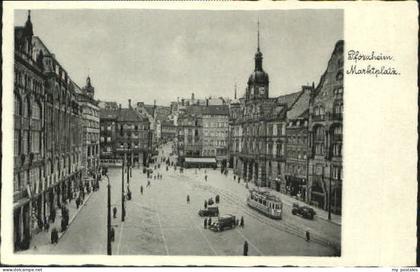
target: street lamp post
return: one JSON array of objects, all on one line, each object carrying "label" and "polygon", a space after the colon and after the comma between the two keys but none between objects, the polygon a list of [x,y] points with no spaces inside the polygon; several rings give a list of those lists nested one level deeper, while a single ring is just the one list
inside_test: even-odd
[{"label": "street lamp post", "polygon": [[125,220],[125,205],[124,186],[124,174],[126,155],[125,153],[124,158],[122,165],[122,191],[121,200],[122,204],[121,219],[123,223]]},{"label": "street lamp post", "polygon": [[330,172],[329,185],[328,200],[328,220],[331,220],[331,201],[332,203],[331,190],[331,164],[330,166]]},{"label": "street lamp post", "polygon": [[107,174],[107,170],[105,167],[102,171],[102,175],[106,177],[108,182],[107,187],[107,255],[112,255],[111,236],[111,187],[109,178]]}]

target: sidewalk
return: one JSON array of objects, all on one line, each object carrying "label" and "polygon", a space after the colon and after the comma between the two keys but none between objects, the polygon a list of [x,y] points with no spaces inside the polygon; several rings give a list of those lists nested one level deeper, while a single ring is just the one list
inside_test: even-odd
[{"label": "sidewalk", "polygon": [[91,193],[85,197],[85,199],[82,205],[81,204],[77,210],[75,200],[75,198],[66,205],[69,211],[69,222],[66,231],[61,232],[61,220],[62,218],[61,209],[57,208],[56,211],[56,215],[55,222],[50,224],[49,231],[43,230],[33,235],[31,241],[29,249],[23,251],[19,251],[18,253],[27,254],[40,254],[52,251],[51,236],[51,232],[54,227],[58,230],[58,243],[63,235],[64,235],[78,214],[83,208],[87,203],[94,192],[95,191],[91,191]]},{"label": "sidewalk", "polygon": [[[304,205],[313,208],[316,213],[315,217],[327,221],[329,221],[334,224],[341,226],[341,217],[342,216],[331,213],[331,220],[328,220],[328,211],[326,211],[310,205],[302,201],[298,200],[291,196],[283,194],[274,190],[270,189],[264,187],[264,189],[268,189],[272,194],[277,196],[282,200],[284,204],[285,204],[292,207],[293,203],[297,203],[300,205]],[[256,189],[258,187],[251,183],[248,184],[248,185],[250,189],[252,188]]]}]

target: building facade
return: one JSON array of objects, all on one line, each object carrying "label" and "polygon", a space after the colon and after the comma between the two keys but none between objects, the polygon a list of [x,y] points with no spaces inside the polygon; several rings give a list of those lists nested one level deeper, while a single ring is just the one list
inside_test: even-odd
[{"label": "building facade", "polygon": [[83,179],[85,180],[89,178],[96,178],[98,173],[100,164],[99,153],[99,139],[100,135],[99,122],[99,111],[98,102],[94,100],[94,87],[92,86],[90,77],[88,76],[86,81],[86,85],[81,89],[77,86],[77,93],[78,101],[82,111],[83,133],[83,141],[82,164],[86,166],[83,170],[82,175]]},{"label": "building facade", "polygon": [[82,168],[81,160],[82,144],[81,110],[77,101],[72,81],[65,70],[39,38],[33,35],[33,29],[29,12],[25,27],[15,27],[15,74],[14,97],[15,103],[14,140],[14,250],[28,249],[32,235],[41,230],[46,222],[52,218],[52,211],[74,198],[80,189]]},{"label": "building facade", "polygon": [[249,77],[245,94],[239,106],[239,109],[236,102],[232,111],[237,117],[231,119],[231,130],[232,144],[230,151],[233,156],[233,165],[234,173],[238,175],[248,182],[252,182],[259,186],[266,186],[280,191],[281,180],[278,179],[284,174],[285,162],[285,148],[286,140],[285,129],[288,105],[287,101],[282,101],[282,99],[269,97],[269,76],[263,69],[263,55],[260,48],[258,39],[258,45],[254,60],[255,64],[254,72]]},{"label": "building facade", "polygon": [[227,163],[228,155],[228,144],[229,122],[229,109],[227,105],[222,105],[216,106],[210,105],[208,106],[203,106],[201,115],[202,117],[203,140],[203,144],[201,154],[202,157],[214,157],[217,163],[225,165]]},{"label": "building facade", "polygon": [[163,120],[161,124],[161,139],[164,143],[168,142],[173,141],[177,138],[177,126],[175,126],[174,122],[168,119],[169,120]]},{"label": "building facade", "polygon": [[121,105],[117,110],[111,109],[100,109],[100,140],[101,144],[100,157],[103,164],[110,164],[121,163],[124,158],[126,157],[132,165],[147,165],[152,151],[152,133],[150,129],[150,124],[149,120],[146,116],[141,114],[131,106],[131,101],[129,101],[129,108],[121,108]]},{"label": "building facade", "polygon": [[343,56],[343,51],[344,41],[339,41],[336,45],[329,61],[326,71],[322,76],[318,85],[312,95],[309,110],[309,147],[310,151],[309,166],[309,183],[308,187],[309,191],[309,196],[308,201],[314,205],[326,210],[341,214],[342,185],[343,169],[342,159],[343,131],[343,65],[344,61]]},{"label": "building facade", "polygon": [[202,115],[196,112],[198,111],[191,109],[185,112],[179,116],[178,121],[178,138],[177,145],[178,161],[182,166],[184,163],[186,158],[197,158],[201,157],[203,145],[202,136]]}]

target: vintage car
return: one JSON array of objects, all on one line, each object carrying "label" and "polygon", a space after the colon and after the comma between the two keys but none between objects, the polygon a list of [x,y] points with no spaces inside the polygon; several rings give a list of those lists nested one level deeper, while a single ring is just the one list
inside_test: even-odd
[{"label": "vintage car", "polygon": [[301,206],[297,203],[294,203],[292,209],[292,214],[295,215],[299,215],[303,217],[304,218],[310,219],[314,219],[315,211],[311,208],[307,206]]},{"label": "vintage car", "polygon": [[203,217],[206,216],[210,216],[210,217],[214,216],[218,216],[219,214],[219,210],[217,206],[215,207],[208,207],[207,209],[203,209],[199,210],[198,214]]},{"label": "vintage car", "polygon": [[223,230],[231,228],[231,229],[235,228],[236,224],[236,219],[234,215],[228,214],[226,215],[225,215],[218,217],[218,220],[210,225],[209,228],[210,229],[216,232],[223,231]]}]

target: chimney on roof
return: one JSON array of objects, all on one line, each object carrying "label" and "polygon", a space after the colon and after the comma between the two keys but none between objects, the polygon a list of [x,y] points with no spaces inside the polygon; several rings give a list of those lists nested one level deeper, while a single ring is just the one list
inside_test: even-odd
[{"label": "chimney on roof", "polygon": [[191,98],[191,100],[195,101],[194,100],[194,93],[192,93]]},{"label": "chimney on roof", "polygon": [[206,106],[210,105],[209,104],[209,100],[210,99],[206,98]]},{"label": "chimney on roof", "polygon": [[128,99],[128,104],[129,108],[133,107],[131,105],[131,99]]}]

